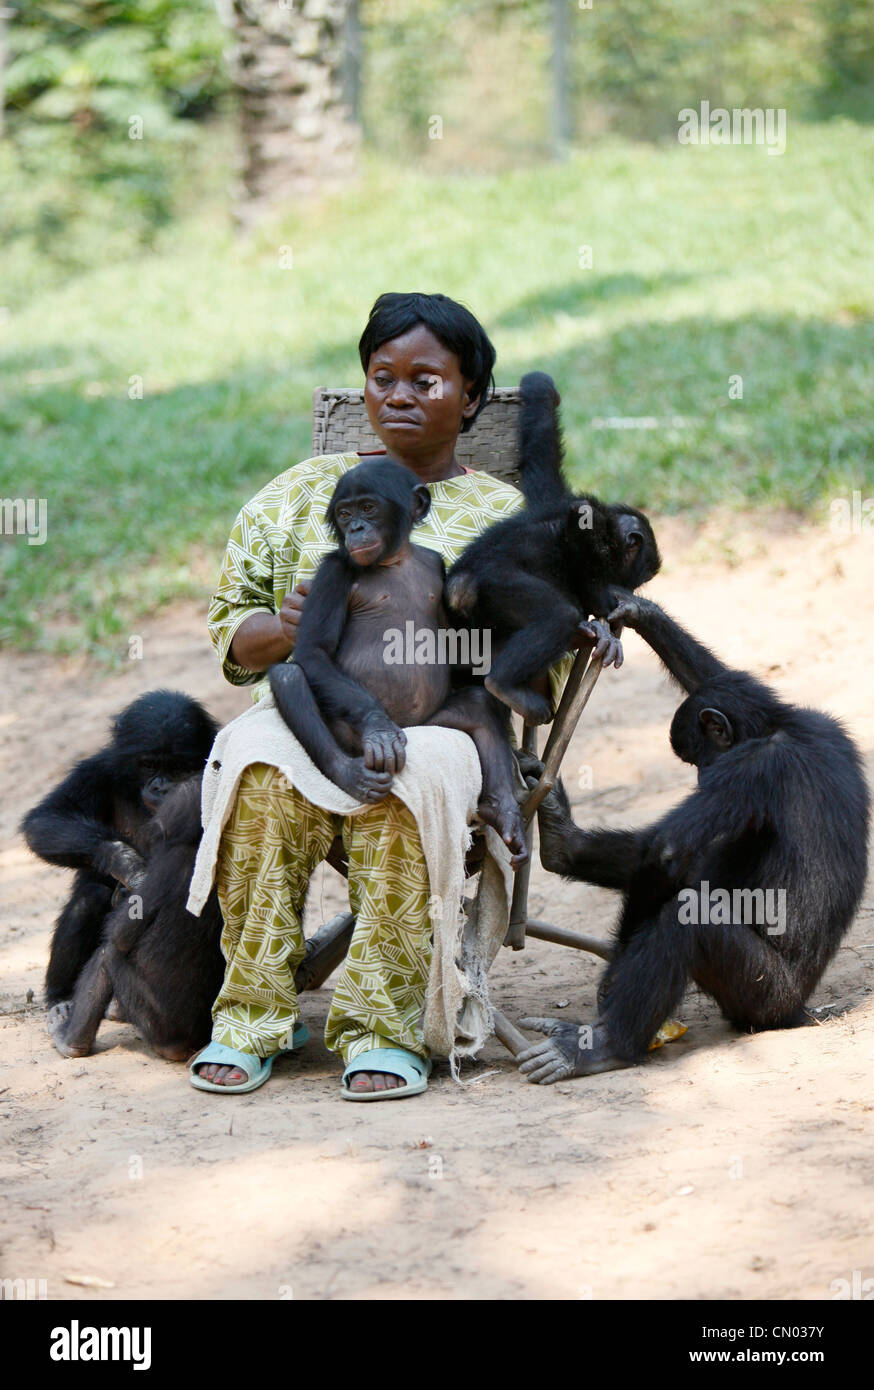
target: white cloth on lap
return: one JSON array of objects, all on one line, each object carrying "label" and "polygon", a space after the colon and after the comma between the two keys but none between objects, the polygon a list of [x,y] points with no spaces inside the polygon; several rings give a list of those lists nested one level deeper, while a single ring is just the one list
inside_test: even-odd
[{"label": "white cloth on lap", "polygon": [[[428,869],[434,944],[423,1020],[425,1043],[432,1052],[449,1057],[456,1076],[459,1057],[476,1055],[493,1029],[486,974],[506,934],[514,878],[506,845],[491,827],[484,827],[487,847],[475,910],[467,917],[462,908],[465,854],[471,843],[470,823],[475,814],[481,787],[481,770],[473,741],[460,731],[418,725],[404,730],[407,739],[405,768],[393,778],[392,791],[408,807],[416,820]],[[212,887],[222,832],[230,814],[244,770],[254,763],[273,764],[311,803],[344,817],[372,809],[333,784],[319,771],[282,718],[269,694],[219,732],[204,772],[202,796],[203,833],[190,886],[187,910],[198,917]]]}]

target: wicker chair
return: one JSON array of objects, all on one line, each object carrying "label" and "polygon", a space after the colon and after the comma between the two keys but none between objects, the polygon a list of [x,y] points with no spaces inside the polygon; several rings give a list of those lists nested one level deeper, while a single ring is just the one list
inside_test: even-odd
[{"label": "wicker chair", "polygon": [[[460,436],[455,450],[459,462],[512,483],[518,481],[518,432],[519,388],[498,388],[470,431]],[[313,396],[313,455],[374,450],[382,447],[367,418],[362,388],[318,388]],[[591,661],[587,652],[578,652],[543,751],[544,773],[523,804],[522,811],[528,825],[529,852],[531,848],[533,818],[538,805],[555,782],[562,759],[600,672],[601,661]],[[515,950],[524,949],[526,935],[590,952],[609,960],[611,952],[607,942],[543,922],[529,920],[527,905],[531,858],[516,874],[510,922],[505,944]],[[298,989],[316,988],[342,960],[355,923],[350,914],[341,914],[324,925],[308,943],[306,958],[296,974]],[[496,1036],[514,1054],[529,1045],[527,1039],[496,1009]],[[521,744],[524,751],[537,752],[537,727],[524,725]],[[335,849],[329,860],[341,873],[345,868]]]}]

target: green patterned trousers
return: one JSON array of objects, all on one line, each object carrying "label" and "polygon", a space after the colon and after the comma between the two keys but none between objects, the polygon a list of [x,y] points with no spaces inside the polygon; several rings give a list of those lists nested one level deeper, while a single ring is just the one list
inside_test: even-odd
[{"label": "green patterned trousers", "polygon": [[300,1013],[293,975],[305,953],[302,916],[310,875],[325,857],[335,836],[341,833],[347,855],[350,908],[358,920],[336,985],[325,1031],[325,1044],[347,1063],[367,1049],[394,1044],[426,1057],[421,1021],[430,964],[429,878],[416,822],[408,808],[394,795],[360,813],[343,819],[308,802],[272,765],[252,764],[242,776],[233,810],[222,835],[216,883],[225,924],[221,944],[227,964],[221,992],[213,1008],[213,1041],[264,1057],[287,1045]]}]

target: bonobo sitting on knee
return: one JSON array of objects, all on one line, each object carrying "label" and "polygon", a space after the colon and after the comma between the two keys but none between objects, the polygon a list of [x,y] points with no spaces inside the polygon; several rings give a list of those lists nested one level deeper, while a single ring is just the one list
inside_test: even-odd
[{"label": "bonobo sitting on knee", "polygon": [[557,413],[558,393],[550,377],[540,372],[524,376],[520,385],[519,455],[521,487],[527,506],[490,527],[468,545],[449,571],[446,592],[451,613],[459,620],[491,633],[494,656],[485,684],[488,690],[530,723],[545,723],[553,716],[549,699],[531,685],[583,636],[595,643],[595,653],[606,665],[622,663],[621,644],[602,619],[606,617],[612,585],[634,590],[657,574],[661,562],[653,530],[644,513],[624,504],[604,504],[590,494],[573,495],[563,476],[561,432]]},{"label": "bonobo sitting on knee", "polygon": [[[518,804],[504,708],[483,687],[467,684],[467,672],[452,668],[446,642],[438,640],[448,627],[443,605],[444,563],[438,552],[410,543],[411,529],[428,514],[432,498],[411,471],[390,460],[357,465],[341,477],[332,496],[327,518],[339,545],[321,561],[301,616],[292,662],[279,663],[270,670],[270,684],[279,712],[318,768],[334,783],[362,801],[377,802],[390,793],[393,776],[405,767],[405,726],[437,725],[467,732],[474,741],[482,768],[481,819],[494,826],[509,848],[514,868],[527,859],[525,831]],[[404,631],[412,621],[418,643],[431,637],[434,659],[423,662],[393,661],[385,640],[389,630]]]}]

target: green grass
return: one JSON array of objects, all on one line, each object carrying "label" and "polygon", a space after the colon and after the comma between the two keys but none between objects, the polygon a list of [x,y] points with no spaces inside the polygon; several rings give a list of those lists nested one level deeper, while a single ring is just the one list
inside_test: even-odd
[{"label": "green grass", "polygon": [[[235,241],[215,200],[160,234],[152,252],[118,263],[101,263],[101,229],[94,228],[94,270],[28,300],[18,284],[17,305],[0,324],[0,497],[46,497],[49,541],[31,548],[21,537],[0,537],[1,640],[46,649],[81,647],[119,657],[142,616],[168,597],[205,592],[239,505],[273,474],[309,454],[312,388],[361,380],[355,346],[372,300],[385,288],[441,290],[466,301],[484,322],[498,350],[497,381],[507,385],[535,365],[553,373],[562,391],[569,461],[576,482],[659,512],[781,506],[825,516],[827,498],[874,485],[874,278],[872,274],[874,130],[841,122],[790,129],[786,155],[770,158],[763,148],[686,148],[607,143],[566,163],[483,177],[434,178],[371,165],[359,187],[308,212],[291,213],[246,245]],[[655,416],[656,429],[595,428],[593,420]],[[128,399],[129,378],[143,377],[144,399]],[[577,265],[581,244],[593,246],[593,269]],[[728,399],[732,375],[743,377],[743,400]],[[293,247],[293,269],[279,268],[282,245]]]}]

